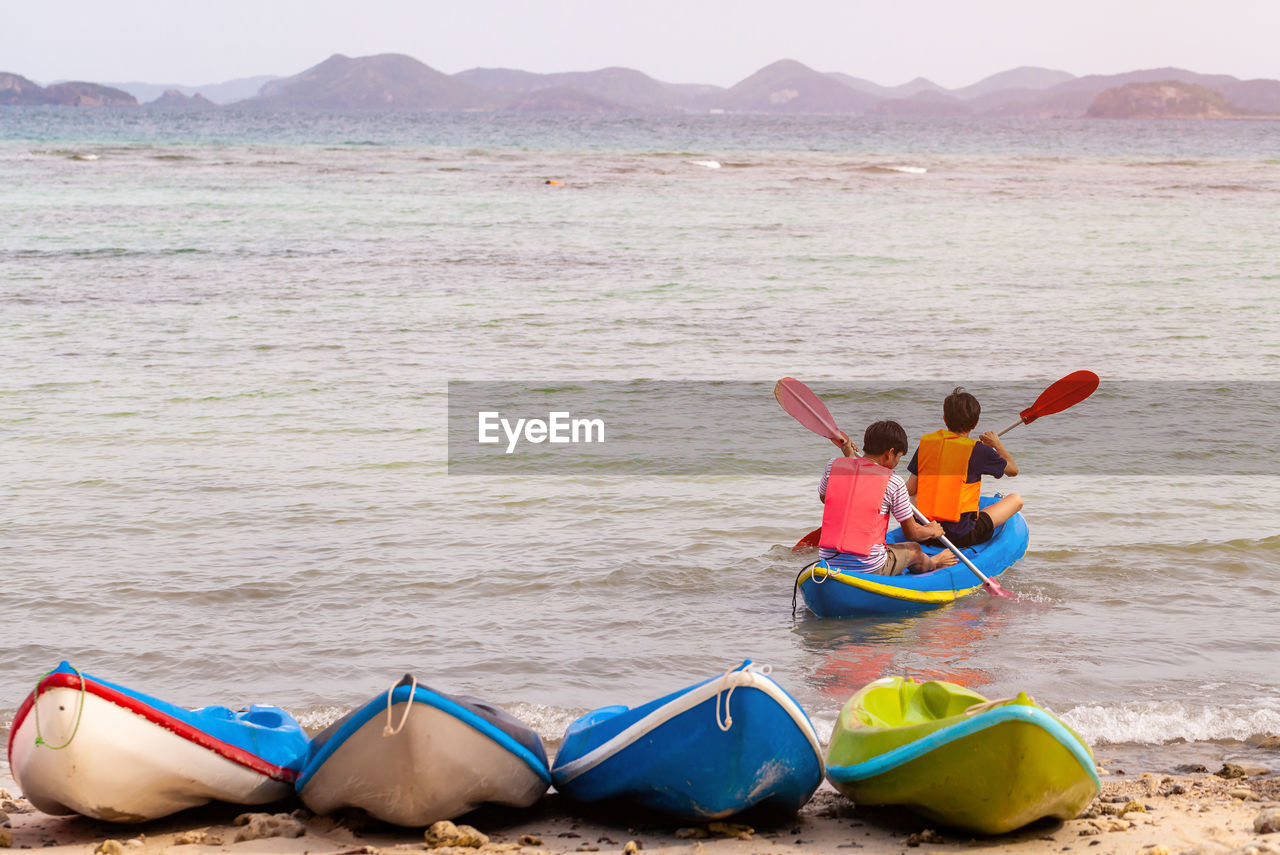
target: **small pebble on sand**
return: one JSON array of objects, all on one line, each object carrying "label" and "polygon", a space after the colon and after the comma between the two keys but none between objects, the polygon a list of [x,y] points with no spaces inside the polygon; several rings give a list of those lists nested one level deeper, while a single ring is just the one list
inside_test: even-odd
[{"label": "small pebble on sand", "polygon": [[208,832],[201,830],[190,830],[179,834],[174,838],[173,845],[197,845],[206,843],[209,839]]},{"label": "small pebble on sand", "polygon": [[302,837],[305,833],[305,829],[301,823],[290,814],[245,813],[235,817],[234,824],[242,827],[235,835],[233,842],[241,842],[275,837],[294,838]]},{"label": "small pebble on sand", "polygon": [[435,823],[424,832],[424,839],[430,848],[451,847],[462,847],[477,848],[485,846],[489,841],[488,836],[469,825],[456,825],[450,821],[444,820]]},{"label": "small pebble on sand", "polygon": [[748,840],[752,839],[755,829],[750,826],[741,824],[724,822],[719,821],[708,824],[708,830],[712,833],[724,837],[744,840]]}]

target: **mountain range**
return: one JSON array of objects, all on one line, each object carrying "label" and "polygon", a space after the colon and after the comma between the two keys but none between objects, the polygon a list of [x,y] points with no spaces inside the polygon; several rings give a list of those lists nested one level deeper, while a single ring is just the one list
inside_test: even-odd
[{"label": "mountain range", "polygon": [[[131,106],[141,100],[164,109],[206,109],[218,103],[245,110],[512,111],[524,112],[828,114],[901,117],[1082,117],[1123,116],[1205,118],[1280,115],[1280,81],[1202,74],[1174,67],[1078,77],[1064,71],[1033,67],[1011,69],[958,89],[948,89],[921,77],[899,86],[886,86],[838,72],[820,72],[789,58],[770,64],[730,87],[662,82],[634,69],[614,67],[593,71],[541,74],[513,69],[473,68],[450,76],[406,55],[390,54],[353,58],[337,54],[290,78],[246,78],[208,87],[183,87],[136,83],[105,85],[69,81],[44,88],[15,74],[0,74],[0,104],[53,104]],[[1098,101],[1102,94],[1127,87],[1127,94]],[[233,93],[251,92],[257,93],[232,101]]]},{"label": "mountain range", "polygon": [[263,85],[279,77],[268,75],[260,75],[252,77],[236,79],[220,83],[195,86],[176,84],[156,84],[136,81],[124,82],[105,82],[104,85],[125,91],[135,97],[139,103],[153,102],[168,92],[175,92],[188,97],[199,95],[216,105],[225,105],[252,97],[257,94]]},{"label": "mountain range", "polygon": [[0,72],[0,105],[51,105],[74,106],[137,106],[137,99],[127,92],[99,84],[75,81],[59,83],[45,88],[18,74]]}]

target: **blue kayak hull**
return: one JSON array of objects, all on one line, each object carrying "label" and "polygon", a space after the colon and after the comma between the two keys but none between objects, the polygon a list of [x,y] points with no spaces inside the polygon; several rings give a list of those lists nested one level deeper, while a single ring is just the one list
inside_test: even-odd
[{"label": "blue kayak hull", "polygon": [[792,812],[804,805],[821,782],[825,770],[819,741],[805,713],[783,689],[765,675],[751,671],[748,664],[634,709],[619,706],[607,707],[589,713],[570,725],[551,772],[557,790],[577,801],[623,800],[685,818],[717,820],[757,806]]},{"label": "blue kayak hull", "polygon": [[[962,563],[927,573],[892,576],[842,571],[828,567],[824,560],[800,574],[797,583],[806,605],[817,617],[829,618],[917,612],[939,607],[979,590],[982,582]],[[988,542],[961,550],[986,576],[994,578],[1002,574],[1026,553],[1030,533],[1020,512],[998,528]],[[888,533],[887,542],[899,542],[905,538],[900,528]],[[996,497],[982,497],[982,508],[997,501]],[[940,552],[937,548],[923,547],[928,554]]]}]

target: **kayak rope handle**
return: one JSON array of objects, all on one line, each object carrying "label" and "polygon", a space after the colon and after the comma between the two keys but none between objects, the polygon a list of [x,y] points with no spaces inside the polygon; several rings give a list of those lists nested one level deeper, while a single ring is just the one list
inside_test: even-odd
[{"label": "kayak rope handle", "polygon": [[[792,589],[792,599],[791,608],[793,620],[795,618],[797,607],[797,594],[804,573],[811,568],[815,567],[818,562],[823,559],[819,559],[804,566],[798,574]],[[811,572],[809,577],[814,578]]]},{"label": "kayak rope handle", "polygon": [[[967,716],[972,716],[995,708],[1004,705],[1013,703],[1017,701],[1018,697],[1012,697],[1008,698],[998,699],[988,701],[984,703],[975,705],[965,709],[964,714]],[[1028,700],[1035,705],[1035,700],[1028,695]]]},{"label": "kayak rope handle", "polygon": [[413,697],[416,691],[417,682],[415,676],[411,678],[412,684],[405,710],[398,725],[393,729],[391,725],[392,717],[392,696],[399,683],[395,684],[387,691],[387,721],[381,734],[385,738],[397,735],[404,727],[413,704]]},{"label": "kayak rope handle", "polygon": [[820,568],[824,571],[821,577],[818,576],[817,571],[819,568],[815,565],[810,575],[811,580],[816,584],[824,584],[830,574],[832,573],[830,566]]},{"label": "kayak rope handle", "polygon": [[49,744],[42,736],[38,701],[41,685],[46,678],[52,674],[53,670],[48,671],[38,679],[36,688],[33,694],[33,706],[36,729],[35,746],[43,745],[53,750],[60,750],[69,746],[76,736],[82,717],[86,691],[86,683],[84,675],[75,667],[71,666],[76,673],[80,680],[80,691],[75,721],[71,734],[63,744],[55,746]]},{"label": "kayak rope handle", "polygon": [[[735,673],[742,672],[749,673],[753,672],[767,677],[772,671],[772,666],[768,664],[756,665],[752,662],[739,669],[728,669],[721,678],[721,687],[716,696],[716,708],[715,712],[717,725],[722,732],[727,732],[731,729],[733,722],[730,712],[730,701],[737,684],[729,685],[730,676]],[[720,708],[722,695],[724,699],[724,718],[721,717]],[[729,686],[726,694],[725,685]]]}]

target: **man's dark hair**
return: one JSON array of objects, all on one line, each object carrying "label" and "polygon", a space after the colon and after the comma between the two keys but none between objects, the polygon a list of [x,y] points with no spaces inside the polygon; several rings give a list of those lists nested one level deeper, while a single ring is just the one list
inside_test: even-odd
[{"label": "man's dark hair", "polygon": [[965,391],[963,387],[955,387],[952,393],[945,398],[943,408],[944,422],[948,430],[959,433],[963,433],[973,430],[977,425],[980,415],[980,404],[973,395]]},{"label": "man's dark hair", "polygon": [[908,449],[906,432],[900,424],[891,420],[882,420],[869,425],[864,432],[863,453],[867,455],[878,455],[890,449],[905,454]]}]

